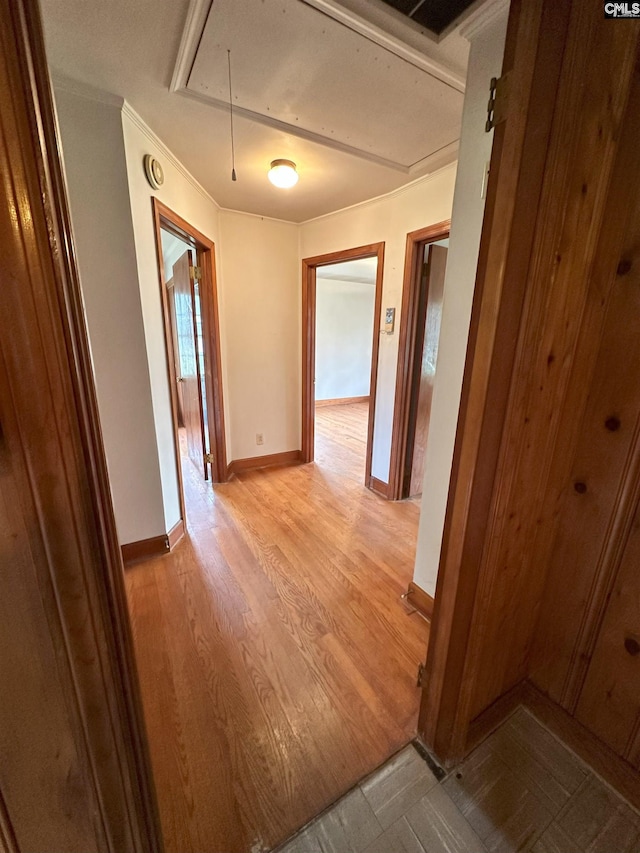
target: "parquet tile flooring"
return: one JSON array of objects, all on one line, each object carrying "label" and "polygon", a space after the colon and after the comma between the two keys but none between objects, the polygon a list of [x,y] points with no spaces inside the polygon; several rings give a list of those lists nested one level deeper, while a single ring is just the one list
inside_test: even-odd
[{"label": "parquet tile flooring", "polygon": [[593,774],[588,766],[523,708],[518,709],[460,765],[439,782],[413,746],[404,749],[288,842],[277,853],[528,853],[636,853],[640,848],[640,816],[621,797]]}]

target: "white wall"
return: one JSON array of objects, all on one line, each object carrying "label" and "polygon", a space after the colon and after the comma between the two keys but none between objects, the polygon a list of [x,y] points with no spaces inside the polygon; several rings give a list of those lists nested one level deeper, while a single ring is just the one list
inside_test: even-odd
[{"label": "white wall", "polygon": [[[133,111],[125,105],[122,115],[122,122],[129,189],[130,211],[134,232],[139,290],[145,336],[146,350],[151,390],[155,435],[162,490],[163,516],[163,532],[170,530],[180,519],[179,487],[176,467],[170,393],[167,376],[166,353],[151,201],[153,195],[211,240],[217,243],[219,234],[218,206],[150,132]],[[143,168],[143,157],[148,153],[156,156],[163,165],[165,177],[163,186],[157,191],[152,190],[146,179]],[[221,328],[223,373],[226,361],[224,353],[224,333]],[[223,294],[219,292],[219,301],[223,302]]]},{"label": "white wall", "polygon": [[[71,207],[77,227],[81,277],[87,303],[100,406],[121,544],[164,534],[179,520],[179,496],[151,203],[153,194],[216,243],[227,454],[229,460],[299,449],[301,436],[301,258],[380,241],[386,242],[382,306],[400,308],[406,232],[449,218],[456,165],[449,166],[396,192],[300,225],[221,210],[126,103],[122,109],[61,91],[61,118],[71,192]],[[373,463],[373,475],[386,482],[388,475],[397,353],[397,333],[380,339]],[[153,191],[143,174],[143,158],[148,152],[160,158],[166,180],[159,191]],[[256,445],[256,433],[263,433],[264,445]]]},{"label": "white wall", "polygon": [[425,471],[414,577],[414,582],[432,596],[435,592],[460,398],[484,207],[481,191],[486,163],[490,158],[493,134],[485,132],[487,94],[491,77],[500,76],[506,31],[507,15],[506,11],[472,36],[462,123],[461,140],[453,206],[452,225],[444,290],[442,319],[436,373],[425,462]]},{"label": "white wall", "polygon": [[377,242],[385,241],[385,254],[383,280],[382,313],[388,307],[396,307],[396,332],[392,335],[381,335],[380,340],[372,466],[372,475],[383,482],[388,482],[397,362],[398,340],[406,238],[407,233],[450,218],[456,169],[453,164],[388,195],[305,223],[300,226],[300,257],[304,258]]},{"label": "white wall", "polygon": [[[236,212],[220,211],[220,230],[222,247],[220,268],[224,305],[221,313],[224,320],[227,344],[223,357],[226,362],[228,381],[225,390],[225,403],[228,419],[229,459],[238,459],[300,449],[301,420],[301,276],[298,261],[298,227],[294,224]],[[264,445],[257,446],[257,433],[263,433]]]},{"label": "white wall", "polygon": [[57,87],[55,93],[78,261],[96,384],[98,402],[119,540],[124,543],[161,535],[165,532],[161,486],[142,311],[137,275],[133,227],[130,208],[120,107],[92,100]]},{"label": "white wall", "polygon": [[316,379],[315,394],[316,400],[321,400],[368,396],[370,391],[372,340],[375,300],[375,283],[326,279],[316,275],[316,344],[315,373]]}]

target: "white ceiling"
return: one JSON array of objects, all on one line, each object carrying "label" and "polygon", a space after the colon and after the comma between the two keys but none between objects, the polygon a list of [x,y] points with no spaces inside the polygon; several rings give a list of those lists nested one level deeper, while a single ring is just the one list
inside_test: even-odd
[{"label": "white ceiling", "polygon": [[[124,98],[222,207],[299,222],[387,192],[456,159],[468,43],[455,31],[439,43],[377,0],[214,0],[97,0],[41,0],[48,55],[52,72]],[[272,187],[266,178],[270,160],[281,157],[296,161],[301,179],[296,187],[285,192]],[[229,114],[225,101],[227,48],[231,50],[234,91],[234,115],[237,182],[231,182]]]},{"label": "white ceiling", "polygon": [[231,53],[234,102],[260,121],[270,119],[332,147],[337,143],[353,153],[404,172],[458,140],[463,94],[446,82],[351,29],[307,3],[288,0],[245,0],[240,9],[236,0],[215,0],[199,38],[185,89],[219,107],[228,104],[228,49]]}]

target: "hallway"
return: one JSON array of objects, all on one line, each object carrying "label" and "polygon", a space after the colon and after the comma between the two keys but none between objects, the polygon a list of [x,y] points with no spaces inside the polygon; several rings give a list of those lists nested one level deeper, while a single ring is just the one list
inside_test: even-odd
[{"label": "hallway", "polygon": [[411,579],[419,510],[413,503],[389,504],[363,487],[366,403],[318,409],[316,464],[242,473],[214,490],[199,479],[190,461],[183,462],[189,535],[171,554],[127,569],[126,581],[152,759],[167,853],[256,853],[273,848],[409,741],[415,733],[419,693],[414,684],[417,665],[425,656],[429,626],[416,614],[408,615],[399,598]]}]

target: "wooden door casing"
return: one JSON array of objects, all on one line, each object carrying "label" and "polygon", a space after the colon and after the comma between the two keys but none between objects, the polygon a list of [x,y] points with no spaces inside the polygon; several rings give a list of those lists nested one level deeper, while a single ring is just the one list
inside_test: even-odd
[{"label": "wooden door casing", "polygon": [[302,264],[302,420],[301,453],[303,463],[314,461],[315,379],[316,299],[316,267],[324,265],[370,257],[377,257],[372,353],[370,377],[369,410],[364,482],[366,486],[387,498],[388,486],[371,475],[377,382],[379,343],[380,333],[385,244],[382,242],[303,259]]},{"label": "wooden door casing", "polygon": [[4,177],[0,191],[0,527],[3,627],[0,633],[3,690],[0,699],[3,758],[0,768],[0,845],[9,851],[32,850],[162,851],[162,847],[125,600],[121,560],[112,508],[62,169],[38,5],[34,0],[0,0],[0,170]]},{"label": "wooden door casing", "polygon": [[[510,93],[506,121],[496,129],[453,468],[420,721],[426,740],[444,761],[453,762],[467,750],[469,730],[485,715],[499,712],[527,679],[543,684],[545,662],[564,652],[547,642],[547,589],[556,584],[555,623],[576,608],[592,644],[598,631],[612,576],[597,594],[593,609],[571,581],[566,559],[553,562],[555,533],[563,523],[562,496],[588,504],[590,483],[571,467],[579,442],[579,430],[588,402],[612,292],[621,273],[629,280],[623,254],[625,230],[635,207],[633,183],[639,180],[635,120],[629,111],[637,70],[639,22],[615,30],[585,3],[512,2],[503,70],[510,71]],[[568,653],[577,676],[587,647],[573,635]],[[625,437],[604,425],[617,411],[598,414],[598,428],[622,446]],[[573,526],[576,536],[591,537],[587,518]],[[611,486],[613,492],[630,486],[626,475]],[[569,713],[575,713],[566,685],[561,688]],[[633,414],[624,428],[633,431]]]},{"label": "wooden door casing", "polygon": [[196,229],[178,214],[153,195],[151,202],[159,286],[162,308],[166,355],[167,379],[170,391],[176,470],[179,487],[181,518],[185,519],[184,489],[178,432],[179,428],[179,405],[177,389],[176,353],[177,347],[172,335],[171,306],[169,302],[166,282],[168,277],[164,265],[161,233],[164,228],[174,234],[187,244],[195,247],[197,264],[202,277],[200,293],[202,317],[202,334],[204,342],[204,383],[207,405],[206,427],[208,431],[208,442],[211,455],[211,478],[214,483],[225,482],[230,474],[227,462],[219,314],[218,307],[215,244],[204,234]]},{"label": "wooden door casing", "polygon": [[412,407],[416,411],[410,414],[407,460],[409,484],[407,496],[411,497],[421,494],[423,485],[424,468],[434,384],[439,340],[446,265],[448,250],[445,246],[431,245],[427,247],[426,275],[421,283],[421,305],[418,312],[419,333],[416,342],[416,358],[412,398]]},{"label": "wooden door casing", "polygon": [[178,359],[178,345],[176,321],[176,310],[175,301],[174,282],[172,277],[166,283],[166,289],[169,312],[169,319],[171,330],[171,338],[173,346],[173,361],[176,381],[177,407],[177,412],[178,426],[184,426],[182,394],[182,389],[180,379],[180,367]]},{"label": "wooden door casing", "polygon": [[194,286],[190,271],[193,267],[192,251],[187,249],[173,266],[173,273],[178,361],[180,368],[179,380],[182,391],[182,413],[186,432],[189,457],[198,470],[203,472],[204,479],[208,479],[208,470],[205,458],[205,426],[202,393],[202,382],[198,351]]},{"label": "wooden door casing", "polygon": [[418,344],[421,271],[423,266],[425,244],[433,243],[449,237],[451,222],[447,220],[407,233],[406,243],[398,341],[398,357],[394,403],[389,472],[388,497],[394,501],[406,497],[407,466],[410,425],[410,414],[416,352],[419,348]]}]

